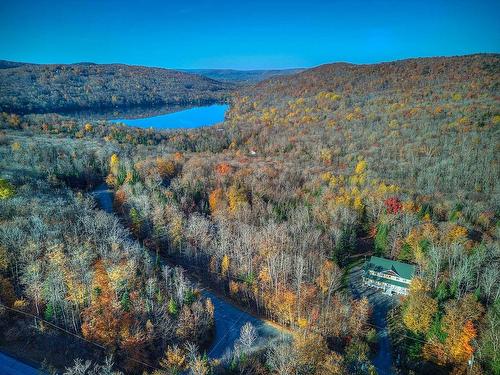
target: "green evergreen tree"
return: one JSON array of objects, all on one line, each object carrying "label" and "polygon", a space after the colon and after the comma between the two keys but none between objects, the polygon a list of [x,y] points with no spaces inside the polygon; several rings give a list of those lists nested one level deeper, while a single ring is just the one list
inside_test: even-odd
[{"label": "green evergreen tree", "polygon": [[178,308],[177,304],[173,298],[170,298],[170,299],[168,303],[168,311],[170,315],[176,316],[178,313]]},{"label": "green evergreen tree", "polygon": [[388,249],[388,236],[389,228],[387,224],[382,224],[382,223],[377,226],[377,231],[374,242],[375,249],[375,253],[377,256],[381,256],[385,255]]},{"label": "green evergreen tree", "polygon": [[357,234],[356,230],[354,226],[345,226],[342,231],[339,239],[334,249],[332,256],[333,260],[339,264],[345,264],[348,257],[355,251],[357,243]]},{"label": "green evergreen tree", "polygon": [[45,309],[44,314],[44,319],[50,321],[54,316],[54,308],[51,302],[48,302]]}]

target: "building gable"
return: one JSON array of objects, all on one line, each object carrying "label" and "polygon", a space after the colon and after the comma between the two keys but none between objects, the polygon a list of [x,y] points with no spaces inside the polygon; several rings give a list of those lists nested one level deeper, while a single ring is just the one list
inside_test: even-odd
[{"label": "building gable", "polygon": [[415,271],[415,266],[408,264],[383,258],[372,256],[367,264],[367,268],[377,272],[395,276],[400,277],[404,279],[410,280],[413,278]]}]

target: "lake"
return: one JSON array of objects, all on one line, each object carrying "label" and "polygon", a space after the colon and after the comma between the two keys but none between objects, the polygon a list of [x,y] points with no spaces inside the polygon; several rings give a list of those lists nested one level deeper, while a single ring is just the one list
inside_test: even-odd
[{"label": "lake", "polygon": [[229,106],[225,104],[215,104],[215,105],[196,107],[163,114],[146,117],[132,118],[109,119],[110,122],[121,123],[131,126],[142,128],[169,129],[190,128],[212,125],[223,121],[226,112]]}]

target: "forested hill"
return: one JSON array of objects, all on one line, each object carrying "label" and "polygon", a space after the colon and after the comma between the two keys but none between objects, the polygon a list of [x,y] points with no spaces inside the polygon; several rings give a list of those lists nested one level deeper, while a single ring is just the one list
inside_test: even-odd
[{"label": "forested hill", "polygon": [[355,160],[362,160],[369,165],[372,177],[391,182],[403,189],[410,196],[419,196],[426,204],[449,205],[459,197],[459,205],[466,201],[474,221],[483,211],[499,209],[495,193],[499,171],[497,152],[500,117],[500,54],[479,54],[465,56],[412,59],[371,65],[357,65],[341,63],[324,65],[290,76],[276,77],[242,89],[235,97],[230,110],[226,115],[226,126],[238,135],[231,145],[245,152],[267,157],[274,157],[324,171],[327,182],[330,175],[342,176],[348,173]]},{"label": "forested hill", "polygon": [[89,109],[103,109],[130,106],[175,105],[200,104],[223,101],[232,87],[231,83],[223,83],[198,75],[173,70],[118,64],[96,64],[88,63],[43,65],[14,63],[6,61],[0,61],[0,110],[18,113],[40,113]]},{"label": "forested hill", "polygon": [[185,70],[186,72],[200,75],[223,82],[230,82],[242,84],[253,84],[277,76],[286,76],[298,73],[306,70],[302,68],[296,68],[294,69],[282,69],[260,70],[244,70],[222,69],[201,69]]},{"label": "forested hill", "polygon": [[0,60],[0,69],[5,69],[18,67],[23,65],[27,65],[25,63],[9,61],[5,60]]},{"label": "forested hill", "polygon": [[[452,85],[476,85],[474,79],[478,79],[490,89],[498,89],[500,69],[500,54],[478,54],[465,56],[449,57],[417,58],[377,64],[361,65],[342,63],[335,63],[322,65],[291,76],[277,76],[267,81],[258,83],[253,89],[249,89],[253,94],[275,96],[282,100],[287,97],[297,97],[313,95],[323,91],[333,91],[346,94],[372,94],[376,92],[386,92],[392,90],[404,90],[417,92],[421,95],[432,95],[432,89],[440,86],[448,88]],[[426,88],[431,91],[420,91]]]}]

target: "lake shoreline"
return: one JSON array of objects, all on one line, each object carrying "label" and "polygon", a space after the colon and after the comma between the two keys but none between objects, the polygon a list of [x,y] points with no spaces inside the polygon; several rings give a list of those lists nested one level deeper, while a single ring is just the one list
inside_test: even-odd
[{"label": "lake shoreline", "polygon": [[157,130],[176,129],[190,129],[213,125],[224,121],[225,115],[229,108],[228,104],[214,104],[206,106],[198,106],[166,112],[151,116],[141,116],[107,119],[108,122],[116,124],[122,124],[129,126],[146,129],[152,128]]}]

